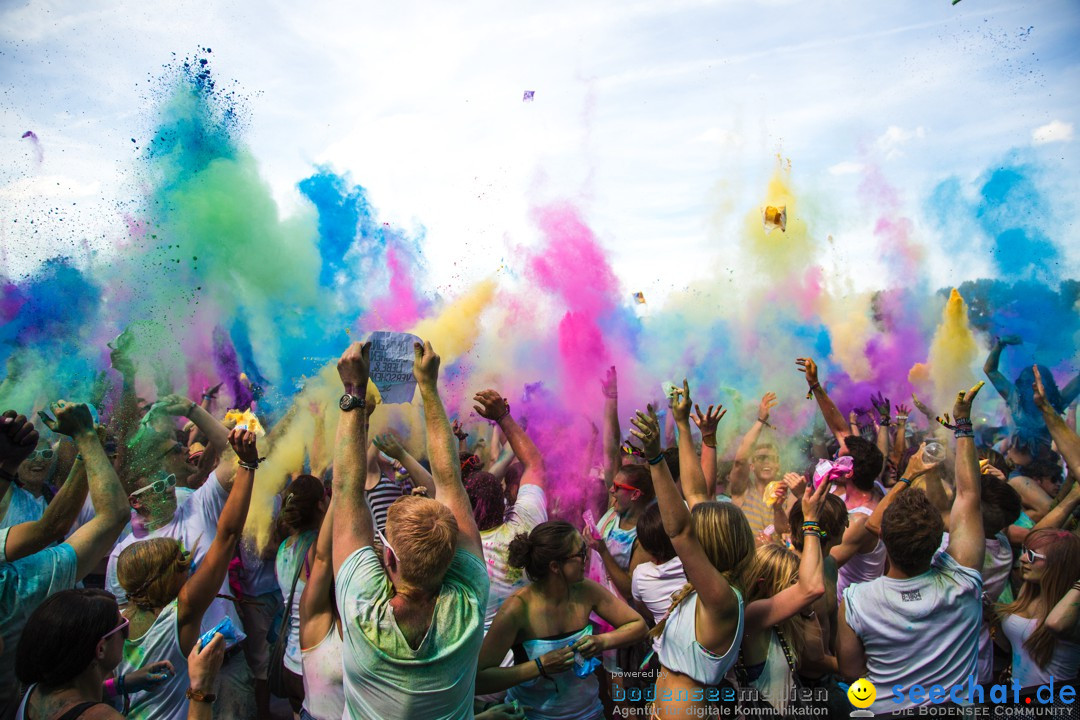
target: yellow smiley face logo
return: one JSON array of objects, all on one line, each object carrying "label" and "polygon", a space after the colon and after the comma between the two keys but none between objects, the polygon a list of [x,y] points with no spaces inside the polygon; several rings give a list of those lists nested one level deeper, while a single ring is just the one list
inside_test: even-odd
[{"label": "yellow smiley face logo", "polygon": [[875,686],[864,678],[861,678],[850,685],[847,693],[849,701],[857,708],[864,709],[872,705],[876,698],[876,690]]}]

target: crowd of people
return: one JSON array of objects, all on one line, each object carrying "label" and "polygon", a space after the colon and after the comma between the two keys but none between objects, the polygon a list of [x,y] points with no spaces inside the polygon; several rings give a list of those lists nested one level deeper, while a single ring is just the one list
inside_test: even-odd
[{"label": "crowd of people", "polygon": [[[287,700],[295,717],[313,720],[394,718],[584,720],[617,717],[799,716],[815,706],[819,716],[848,717],[850,684],[864,678],[878,689],[870,709],[880,716],[931,703],[956,707],[990,704],[995,683],[1009,687],[1007,702],[1022,702],[1044,685],[1074,686],[1080,665],[1080,440],[1074,426],[1079,377],[1060,390],[1047,367],[1036,365],[1010,384],[997,368],[1007,338],[997,342],[984,369],[1011,415],[1001,427],[976,428],[971,410],[983,384],[958,391],[953,406],[940,414],[913,398],[918,414],[877,394],[867,410],[840,412],[811,358],[796,359],[826,429],[800,439],[782,437],[769,421],[779,398],[768,392],[730,453],[716,442],[725,409],[694,402],[688,381],[621,424],[616,368],[599,380],[604,394],[602,442],[583,451],[582,472],[565,498],[527,428],[501,393],[482,389],[474,397],[477,423],[450,421],[439,392],[440,357],[430,343],[416,344],[413,373],[423,414],[423,436],[368,433],[378,396],[369,390],[370,344],[353,343],[337,361],[342,393],[337,410],[311,406],[315,422],[306,457],[273,500],[274,533],[260,546],[244,533],[261,464],[293,417],[289,413],[262,432],[251,409],[219,407],[218,387],[208,388],[199,401],[171,394],[148,403],[135,390],[135,363],[122,347],[111,352],[118,384],[108,413],[98,413],[99,398],[3,412],[0,429],[0,720],[270,718],[272,694]],[[323,439],[331,411],[337,414],[335,440]],[[946,689],[944,699],[920,691],[933,685]]]}]

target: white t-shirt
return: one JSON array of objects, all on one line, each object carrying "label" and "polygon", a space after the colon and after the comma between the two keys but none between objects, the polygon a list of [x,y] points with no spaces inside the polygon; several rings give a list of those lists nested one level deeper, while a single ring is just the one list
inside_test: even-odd
[{"label": "white t-shirt", "polygon": [[[653,616],[654,622],[658,623],[666,614],[671,607],[672,595],[680,591],[687,581],[681,558],[677,557],[658,565],[651,562],[640,563],[633,571],[631,589],[632,598],[644,604]],[[657,637],[652,640],[654,651],[659,652],[661,645],[661,638]]]},{"label": "white t-shirt", "polygon": [[368,720],[374,718],[414,718],[418,720],[464,720],[473,718],[476,665],[483,638],[483,621],[489,585],[484,561],[465,550],[457,550],[446,573],[428,631],[419,648],[413,650],[397,625],[390,601],[393,596],[393,587],[372,546],[363,546],[348,556],[337,571],[335,591],[344,633],[343,661],[347,720]]},{"label": "white t-shirt", "polygon": [[511,595],[529,583],[522,569],[510,567],[507,561],[510,543],[518,533],[529,533],[534,527],[548,520],[544,490],[539,485],[527,484],[520,487],[516,501],[503,524],[491,529],[481,532],[481,537],[485,561],[490,582],[490,586],[483,629],[486,633],[503,602]]},{"label": "white t-shirt", "polygon": [[909,688],[913,685],[950,687],[963,684],[976,673],[979,635],[982,620],[981,597],[983,582],[979,571],[962,566],[946,553],[937,553],[928,572],[912,578],[896,579],[883,576],[871,581],[849,586],[844,593],[846,621],[864,645],[867,664],[866,679],[881,689],[871,709],[876,714],[891,713],[917,705],[906,698],[904,703],[895,703],[890,688],[897,684]]},{"label": "white t-shirt", "polygon": [[[193,552],[193,571],[203,560],[216,535],[219,518],[229,495],[212,472],[206,482],[178,506],[171,521],[159,528],[148,532],[139,529],[137,518],[133,513],[133,532],[119,541],[110,553],[106,573],[106,589],[116,597],[119,604],[127,604],[126,593],[117,576],[117,559],[125,548],[139,541],[154,538],[172,538],[181,541],[186,550]],[[216,598],[203,616],[201,627],[203,633],[213,628],[227,615],[231,618],[239,640],[243,639],[242,624],[233,602],[224,598]],[[232,597],[227,575],[221,587],[220,594]]]}]

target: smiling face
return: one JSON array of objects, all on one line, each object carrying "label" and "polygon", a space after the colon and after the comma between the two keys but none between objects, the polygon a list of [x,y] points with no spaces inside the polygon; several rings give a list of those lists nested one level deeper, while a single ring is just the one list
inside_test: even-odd
[{"label": "smiling face", "polygon": [[876,690],[875,686],[864,678],[861,678],[849,686],[848,694],[848,698],[852,705],[858,708],[863,709],[872,705],[876,698]]},{"label": "smiling face", "polygon": [[779,472],[779,456],[775,447],[767,445],[763,445],[755,448],[752,453],[751,458],[751,468],[756,478],[762,482],[770,482],[777,479]]},{"label": "smiling face", "polygon": [[57,452],[47,440],[40,439],[33,453],[21,463],[17,471],[20,481],[32,491],[37,491],[55,472],[57,461]]}]

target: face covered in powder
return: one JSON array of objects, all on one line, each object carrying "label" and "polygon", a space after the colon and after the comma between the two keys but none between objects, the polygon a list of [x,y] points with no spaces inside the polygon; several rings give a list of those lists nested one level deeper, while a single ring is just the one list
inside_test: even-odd
[{"label": "face covered in powder", "polygon": [[779,473],[779,454],[775,447],[768,445],[761,445],[754,448],[751,457],[751,468],[755,476],[759,481],[766,482],[770,482],[776,479]]}]

